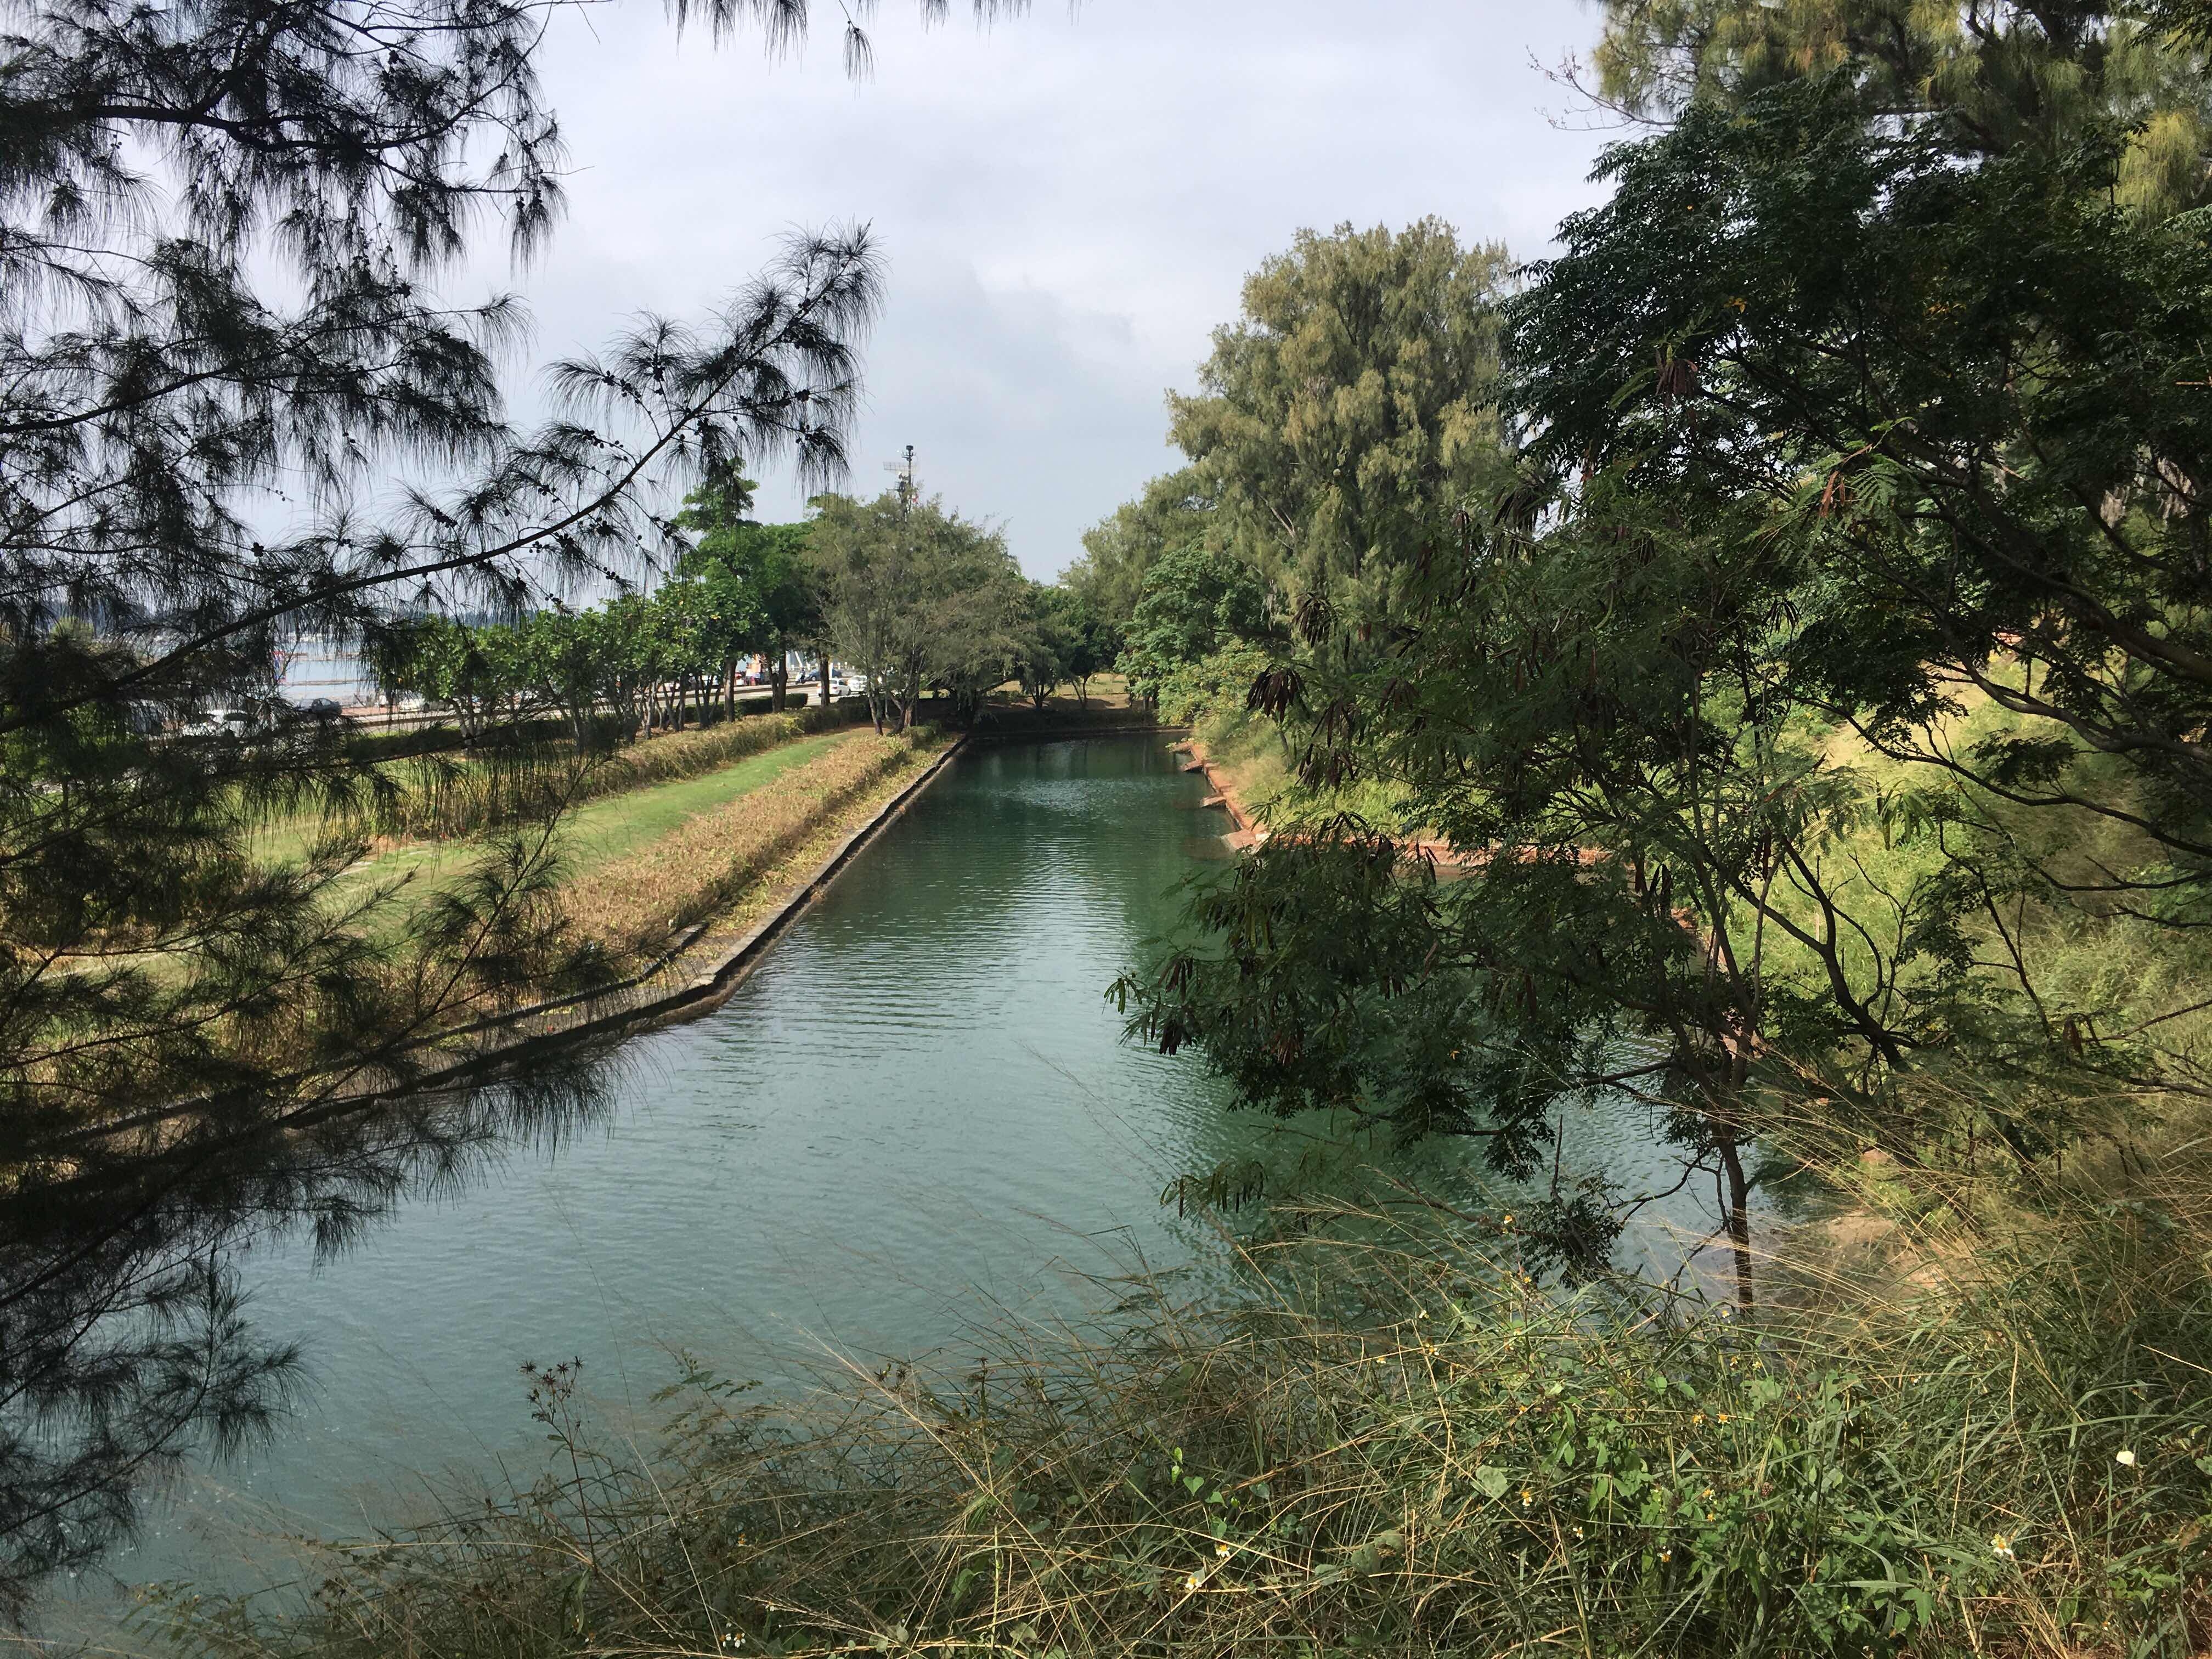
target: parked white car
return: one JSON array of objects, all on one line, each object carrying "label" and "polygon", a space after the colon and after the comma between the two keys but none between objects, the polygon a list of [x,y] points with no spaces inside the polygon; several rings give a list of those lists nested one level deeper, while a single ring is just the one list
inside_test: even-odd
[{"label": "parked white car", "polygon": [[206,709],[184,726],[182,735],[189,738],[228,738],[241,742],[268,735],[279,726],[274,710],[252,707],[220,706]]},{"label": "parked white car", "polygon": [[242,735],[250,724],[250,719],[244,710],[216,706],[201,711],[189,718],[182,728],[181,735],[188,738],[204,738]]}]

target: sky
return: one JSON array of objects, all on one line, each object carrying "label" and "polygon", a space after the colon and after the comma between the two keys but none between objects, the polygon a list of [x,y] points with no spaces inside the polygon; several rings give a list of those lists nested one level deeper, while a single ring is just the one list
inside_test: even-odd
[{"label": "sky", "polygon": [[[1180,459],[1165,442],[1167,389],[1192,389],[1214,327],[1234,319],[1243,276],[1305,227],[1400,225],[1433,213],[1472,240],[1502,240],[1517,258],[1541,258],[1559,218],[1601,197],[1587,176],[1607,132],[1590,130],[1572,92],[1540,72],[1595,40],[1598,15],[1576,0],[1087,0],[1075,11],[1054,0],[980,28],[957,0],[951,21],[925,28],[913,0],[886,0],[871,21],[874,73],[856,82],[843,71],[836,5],[816,0],[815,36],[799,54],[771,60],[755,34],[714,46],[696,29],[680,38],[647,0],[562,17],[541,70],[572,154],[568,213],[548,255],[522,274],[488,273],[529,300],[539,361],[597,347],[639,311],[696,317],[765,262],[791,230],[857,221],[869,223],[888,262],[887,302],[866,350],[866,403],[853,440],[850,490],[870,495],[893,482],[881,465],[913,443],[922,491],[1000,529],[1027,573],[1048,580],[1081,553],[1080,534]],[[768,468],[757,511],[769,520],[801,516],[794,481]]]}]

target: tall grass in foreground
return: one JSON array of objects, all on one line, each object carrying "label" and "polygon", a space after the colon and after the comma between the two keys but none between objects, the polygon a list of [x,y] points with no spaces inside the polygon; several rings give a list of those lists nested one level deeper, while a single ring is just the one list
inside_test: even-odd
[{"label": "tall grass in foreground", "polygon": [[544,1478],[512,1502],[411,1534],[325,1550],[320,1588],[293,1602],[156,1601],[185,1650],[206,1656],[971,1655],[1320,1656],[1359,1654],[2193,1654],[2212,1634],[2206,1525],[2212,1512],[2212,1155],[2200,1142],[2129,1174],[2124,1197],[2090,1174],[2004,1225],[1893,1236],[1909,1253],[1844,1279],[1810,1237],[1768,1265],[1772,1296],[1753,1316],[1622,1285],[1549,1294],[1520,1274],[1510,1230],[1483,1241],[1372,1216],[1309,1211],[1300,1241],[1241,1254],[1234,1291],[1192,1306],[1143,1281],[1118,1310],[1085,1329],[999,1334],[963,1377],[852,1367],[803,1407],[763,1406],[703,1375],[673,1390],[665,1441],[641,1449],[596,1433],[565,1368],[530,1376],[531,1404],[553,1443]]}]

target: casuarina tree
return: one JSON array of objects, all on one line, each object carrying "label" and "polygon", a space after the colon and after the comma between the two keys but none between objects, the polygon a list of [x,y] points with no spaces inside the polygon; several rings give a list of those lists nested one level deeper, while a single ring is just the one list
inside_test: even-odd
[{"label": "casuarina tree", "polygon": [[[110,0],[21,0],[0,38],[0,1077],[5,1160],[16,1172],[0,1225],[0,1601],[15,1607],[37,1571],[82,1559],[130,1518],[130,1487],[204,1426],[232,1438],[258,1421],[273,1373],[250,1352],[207,1229],[150,1226],[190,1172],[293,1135],[339,1101],[393,1090],[437,1062],[441,1031],[510,1004],[521,985],[589,979],[550,894],[558,848],[550,823],[507,836],[403,923],[380,891],[336,893],[386,778],[333,731],[268,715],[249,742],[175,737],[191,710],[271,690],[276,647],[309,632],[368,644],[426,605],[520,612],[559,587],[635,574],[674,549],[663,492],[739,462],[786,461],[812,479],[836,474],[879,277],[864,229],[796,236],[757,277],[697,320],[643,319],[600,354],[551,366],[555,414],[535,427],[509,418],[497,370],[523,339],[523,313],[511,297],[457,302],[442,288],[485,234],[525,259],[544,248],[558,219],[565,155],[534,61],[556,9],[532,0],[204,0],[155,9]],[[726,0],[702,13],[716,32],[757,21],[782,41],[805,26],[805,5]],[[251,855],[248,832],[274,817],[319,826],[301,858],[273,865]],[[103,1196],[75,1210],[88,1231],[61,1245],[40,1218],[48,1188]],[[309,1186],[288,1192],[290,1212],[344,1212],[358,1198]]]}]

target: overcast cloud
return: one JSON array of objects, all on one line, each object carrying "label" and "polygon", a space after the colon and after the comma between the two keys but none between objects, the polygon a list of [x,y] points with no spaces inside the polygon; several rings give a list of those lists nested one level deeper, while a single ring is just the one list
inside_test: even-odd
[{"label": "overcast cloud", "polygon": [[[888,304],[866,354],[867,395],[849,487],[871,495],[890,482],[879,464],[914,442],[924,489],[970,515],[1001,523],[1026,570],[1049,578],[1079,552],[1079,534],[1178,459],[1165,445],[1164,389],[1190,386],[1214,326],[1235,316],[1243,276],[1301,228],[1402,223],[1434,212],[1470,239],[1504,240],[1517,258],[1540,256],[1559,217],[1597,198],[1586,176],[1604,136],[1553,125],[1570,97],[1533,68],[1589,46],[1597,15],[1574,1],[1087,0],[1078,15],[1043,0],[1026,16],[979,30],[964,19],[925,31],[907,0],[888,0],[871,27],[878,54],[872,79],[848,82],[839,61],[835,7],[817,6],[817,35],[801,58],[770,62],[750,38],[713,48],[633,3],[560,25],[544,67],[578,170],[550,255],[517,283],[538,317],[538,358],[595,347],[635,310],[691,317],[765,261],[780,234],[835,222],[867,221],[889,260]],[[762,516],[798,517],[802,505],[791,479],[769,474]]]}]

